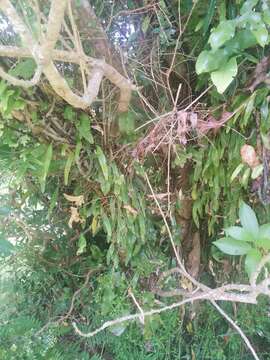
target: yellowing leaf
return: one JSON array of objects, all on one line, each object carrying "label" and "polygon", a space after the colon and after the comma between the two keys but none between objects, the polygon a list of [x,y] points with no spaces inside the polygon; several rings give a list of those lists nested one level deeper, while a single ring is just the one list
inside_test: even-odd
[{"label": "yellowing leaf", "polygon": [[99,227],[99,222],[97,217],[95,216],[94,215],[91,225],[92,234],[94,235],[96,234]]}]

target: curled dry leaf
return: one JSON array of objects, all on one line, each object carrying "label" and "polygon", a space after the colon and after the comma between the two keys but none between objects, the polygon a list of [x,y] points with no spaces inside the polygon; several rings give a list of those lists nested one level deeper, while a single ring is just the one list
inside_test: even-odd
[{"label": "curled dry leaf", "polygon": [[73,202],[74,202],[75,205],[79,207],[83,204],[84,204],[84,196],[82,195],[77,196],[69,195],[64,193],[64,196],[68,201]]},{"label": "curled dry leaf", "polygon": [[250,145],[244,144],[246,145],[243,145],[240,151],[241,157],[243,162],[253,169],[254,168],[260,164],[259,160],[256,153],[255,149]]},{"label": "curled dry leaf", "polygon": [[70,207],[70,212],[71,214],[68,224],[69,227],[72,228],[73,222],[78,223],[82,223],[85,221],[80,217],[77,207]]}]

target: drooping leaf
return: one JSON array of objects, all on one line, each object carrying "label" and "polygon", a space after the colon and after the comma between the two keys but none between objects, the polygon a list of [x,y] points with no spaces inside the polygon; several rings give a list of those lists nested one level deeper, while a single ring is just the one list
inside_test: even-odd
[{"label": "drooping leaf", "polygon": [[86,237],[85,239],[84,235],[80,235],[78,242],[78,249],[76,253],[78,255],[80,255],[86,251],[86,244],[87,246]]},{"label": "drooping leaf", "polygon": [[82,143],[80,140],[79,143],[78,141],[76,145],[74,157],[75,161],[78,161],[80,157],[80,153],[82,148]]},{"label": "drooping leaf", "polygon": [[256,270],[262,258],[262,255],[259,250],[255,249],[251,249],[247,254],[245,260],[245,270],[247,273],[250,278],[252,275]]},{"label": "drooping leaf", "polygon": [[50,217],[56,205],[59,193],[59,185],[57,185],[57,186],[51,197],[50,203],[47,216],[48,216],[48,218]]},{"label": "drooping leaf", "polygon": [[106,213],[104,212],[103,212],[101,217],[102,217],[103,224],[105,229],[106,230],[108,239],[110,239],[112,235],[112,229],[110,221]]},{"label": "drooping leaf", "polygon": [[236,240],[228,237],[225,237],[213,242],[213,244],[219,248],[220,250],[226,254],[231,255],[244,255],[248,253],[252,248],[251,247],[247,242],[241,241]]},{"label": "drooping leaf", "polygon": [[81,114],[79,119],[80,121],[78,125],[77,124],[77,128],[79,132],[80,137],[85,139],[86,140],[91,144],[95,143],[90,129],[90,117],[84,113],[82,114]]},{"label": "drooping leaf", "polygon": [[53,149],[52,144],[50,144],[47,149],[46,153],[45,154],[43,166],[41,178],[40,177],[41,191],[44,192],[45,190],[46,180],[51,162],[53,151]]},{"label": "drooping leaf", "polygon": [[240,163],[233,172],[231,176],[230,181],[233,182],[233,180],[237,177],[244,167],[244,164],[242,163]]},{"label": "drooping leaf", "polygon": [[259,227],[256,215],[252,208],[248,205],[246,203],[242,202],[240,207],[239,214],[240,220],[242,225],[244,229],[251,233],[254,237],[256,239],[258,238],[259,232]]},{"label": "drooping leaf", "polygon": [[242,186],[246,189],[247,187],[249,178],[251,173],[251,169],[250,168],[246,168],[246,170],[245,170],[243,175],[241,181]]},{"label": "drooping leaf", "polygon": [[247,123],[251,115],[254,110],[254,103],[256,95],[256,93],[255,93],[253,94],[252,94],[247,103],[245,110],[245,112],[243,120],[243,124],[246,125],[247,125]]},{"label": "drooping leaf", "polygon": [[149,27],[151,21],[150,16],[146,16],[146,18],[145,16],[142,22],[141,28],[144,34],[146,34],[147,31]]},{"label": "drooping leaf", "polygon": [[204,16],[203,23],[203,34],[205,35],[207,32],[209,28],[211,22],[214,15],[216,6],[217,0],[210,0],[208,10],[205,17]]},{"label": "drooping leaf", "polygon": [[68,184],[69,176],[72,164],[73,164],[74,158],[74,153],[72,152],[71,151],[68,157],[65,165],[64,174],[64,185],[67,186]]},{"label": "drooping leaf", "polygon": [[109,170],[107,164],[106,158],[102,150],[98,145],[96,149],[96,153],[102,172],[104,177],[107,182],[109,178]]},{"label": "drooping leaf", "polygon": [[216,71],[211,73],[211,78],[214,84],[217,88],[218,92],[222,94],[227,88],[233,80],[237,73],[238,68],[237,66],[236,57],[230,59],[227,63]]},{"label": "drooping leaf", "polygon": [[209,42],[213,50],[217,50],[219,48],[227,41],[233,38],[235,31],[236,24],[235,21],[231,20],[227,20],[220,23],[217,28],[214,29],[211,34],[209,40]]}]

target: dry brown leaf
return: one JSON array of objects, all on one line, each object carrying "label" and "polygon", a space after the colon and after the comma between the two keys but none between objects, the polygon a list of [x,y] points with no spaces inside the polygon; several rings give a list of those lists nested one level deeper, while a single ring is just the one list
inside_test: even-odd
[{"label": "dry brown leaf", "polygon": [[78,210],[78,208],[76,207],[70,207],[70,212],[71,214],[68,224],[69,227],[72,228],[73,222],[78,223],[83,223],[84,221],[80,216]]},{"label": "dry brown leaf", "polygon": [[138,213],[138,211],[133,208],[129,205],[124,205],[123,207],[129,212],[134,215],[137,215]]},{"label": "dry brown leaf", "polygon": [[73,202],[74,202],[76,206],[80,207],[83,203],[84,205],[84,195],[75,196],[73,195],[69,195],[64,193],[64,196],[68,201]]}]

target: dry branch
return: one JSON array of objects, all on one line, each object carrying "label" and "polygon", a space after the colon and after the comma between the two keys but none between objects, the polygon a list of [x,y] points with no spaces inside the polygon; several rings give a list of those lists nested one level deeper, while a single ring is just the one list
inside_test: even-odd
[{"label": "dry branch", "polygon": [[188,292],[181,289],[172,290],[170,294],[165,294],[165,296],[182,296],[182,300],[157,309],[152,309],[148,311],[144,311],[133,296],[132,298],[139,311],[138,313],[128,315],[104,322],[100,327],[90,332],[85,333],[80,330],[75,322],[72,323],[74,329],[77,334],[83,337],[92,337],[107,328],[129,321],[140,320],[141,322],[147,317],[177,308],[185,304],[200,300],[206,300],[210,301],[225,319],[232,325],[242,338],[255,359],[259,360],[257,355],[249,340],[239,326],[217,305],[216,301],[225,301],[257,304],[257,299],[259,295],[265,295],[270,297],[270,278],[268,277],[256,285],[257,278],[262,269],[270,259],[270,254],[266,255],[259,264],[251,280],[251,285],[247,284],[228,284],[215,289],[212,289],[199,282],[187,272],[181,260],[174,243],[170,228],[165,215],[161,208],[147,175],[145,173],[145,177],[154,199],[159,209],[169,236],[170,240],[178,266],[178,267],[170,270],[161,275],[161,280],[172,274],[177,273],[192,283],[197,288]]}]

